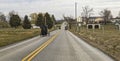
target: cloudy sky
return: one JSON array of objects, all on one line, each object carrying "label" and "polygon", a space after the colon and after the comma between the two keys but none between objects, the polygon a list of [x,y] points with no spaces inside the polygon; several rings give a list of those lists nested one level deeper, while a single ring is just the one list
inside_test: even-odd
[{"label": "cloudy sky", "polygon": [[78,5],[78,17],[82,11],[82,7],[86,6],[87,5],[92,8],[94,8],[94,15],[97,16],[98,16],[100,11],[106,8],[112,11],[112,13],[114,16],[114,17],[118,15],[118,13],[120,10],[120,0],[0,0],[0,12],[2,12],[7,15],[9,11],[15,10],[16,11],[17,11],[20,16],[24,16],[25,14],[29,15],[31,13],[38,12],[36,13],[40,12],[44,12],[42,13],[47,12],[51,13],[49,14],[54,14],[57,19],[61,19],[63,15],[70,16],[74,17],[74,6],[76,1]]}]

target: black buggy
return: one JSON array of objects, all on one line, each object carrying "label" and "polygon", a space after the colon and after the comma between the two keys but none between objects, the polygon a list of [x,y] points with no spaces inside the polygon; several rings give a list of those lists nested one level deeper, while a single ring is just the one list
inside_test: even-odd
[{"label": "black buggy", "polygon": [[40,26],[41,30],[41,34],[39,35],[43,36],[47,36],[48,32],[47,26],[46,25],[42,25]]}]

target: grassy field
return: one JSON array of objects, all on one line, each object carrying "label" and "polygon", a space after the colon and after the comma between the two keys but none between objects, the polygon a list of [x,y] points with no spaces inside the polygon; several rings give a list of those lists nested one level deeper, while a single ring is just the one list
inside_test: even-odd
[{"label": "grassy field", "polygon": [[23,29],[13,29],[9,28],[11,29],[0,29],[0,47],[8,45],[14,43],[27,39],[38,35],[40,34],[40,29],[31,29],[27,30]]},{"label": "grassy field", "polygon": [[113,25],[107,25],[103,26],[101,29],[91,30],[93,29],[88,29],[87,31],[86,27],[81,27],[79,32],[75,32],[74,26],[71,31],[70,29],[71,33],[72,32],[81,38],[82,38],[87,42],[93,45],[94,46],[95,46],[103,51],[114,58],[118,61],[120,61],[120,31],[116,29],[117,28]]}]

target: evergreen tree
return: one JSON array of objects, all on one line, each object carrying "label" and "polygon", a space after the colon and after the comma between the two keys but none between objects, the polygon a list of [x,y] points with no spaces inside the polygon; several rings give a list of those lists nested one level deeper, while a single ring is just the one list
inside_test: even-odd
[{"label": "evergreen tree", "polygon": [[26,29],[31,29],[31,24],[29,20],[27,15],[25,15],[23,23],[23,28]]},{"label": "evergreen tree", "polygon": [[53,14],[52,17],[51,17],[54,24],[55,25],[56,24],[56,20]]},{"label": "evergreen tree", "polygon": [[10,18],[9,24],[11,25],[9,26],[16,28],[21,25],[21,20],[19,16],[17,15],[12,15]]},{"label": "evergreen tree", "polygon": [[45,16],[45,20],[46,24],[48,27],[48,29],[51,29],[53,26],[53,22],[48,12],[47,14],[46,12]]},{"label": "evergreen tree", "polygon": [[35,23],[36,26],[40,26],[44,24],[43,18],[43,14],[41,13],[39,13],[37,19]]}]

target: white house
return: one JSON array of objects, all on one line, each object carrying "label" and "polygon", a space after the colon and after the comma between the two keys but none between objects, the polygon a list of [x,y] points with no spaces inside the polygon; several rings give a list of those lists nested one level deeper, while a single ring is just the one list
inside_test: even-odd
[{"label": "white house", "polygon": [[81,26],[82,24],[85,25],[87,23],[85,22],[84,22],[82,17],[80,15],[77,19],[77,21],[79,24],[77,25]]},{"label": "white house", "polygon": [[80,15],[77,19],[77,22],[83,22],[82,19],[82,17]]},{"label": "white house", "polygon": [[34,25],[36,24],[32,24],[32,28],[39,28],[41,27]]}]

